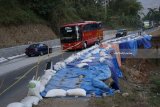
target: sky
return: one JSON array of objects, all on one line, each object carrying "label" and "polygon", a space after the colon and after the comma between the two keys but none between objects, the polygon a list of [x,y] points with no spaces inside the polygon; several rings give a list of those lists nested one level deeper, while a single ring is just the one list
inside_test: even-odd
[{"label": "sky", "polygon": [[144,6],[143,12],[146,14],[148,10],[147,8],[158,8],[160,5],[160,0],[137,0],[141,2],[142,2],[143,8]]}]

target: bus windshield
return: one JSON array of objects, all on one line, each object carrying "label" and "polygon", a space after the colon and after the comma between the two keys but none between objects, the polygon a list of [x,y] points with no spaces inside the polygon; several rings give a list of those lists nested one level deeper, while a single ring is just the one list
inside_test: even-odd
[{"label": "bus windshield", "polygon": [[74,42],[80,40],[79,27],[77,26],[71,26],[67,27],[63,27],[60,29],[61,35],[61,42],[64,43]]}]

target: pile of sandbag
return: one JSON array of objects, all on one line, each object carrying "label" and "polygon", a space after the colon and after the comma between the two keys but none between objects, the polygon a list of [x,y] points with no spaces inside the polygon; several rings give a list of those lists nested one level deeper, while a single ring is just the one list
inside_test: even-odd
[{"label": "pile of sandbag", "polygon": [[19,102],[10,103],[10,104],[6,106],[8,107],[32,107],[34,105],[38,105],[38,104],[41,99],[35,96],[28,96],[26,97]]},{"label": "pile of sandbag", "polygon": [[86,91],[85,90],[80,88],[75,88],[77,89],[70,89],[66,91],[67,90],[59,89],[53,89],[47,92],[46,96],[44,97],[59,97],[72,96],[86,96]]}]

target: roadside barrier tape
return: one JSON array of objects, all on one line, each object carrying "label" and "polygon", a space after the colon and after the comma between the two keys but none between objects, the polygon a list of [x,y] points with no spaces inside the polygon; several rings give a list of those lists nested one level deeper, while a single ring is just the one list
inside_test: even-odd
[{"label": "roadside barrier tape", "polygon": [[21,80],[25,77],[35,68],[37,67],[35,66],[34,66],[29,70],[24,74],[24,75],[11,85],[3,91],[0,93],[0,96],[6,92],[19,82]]}]

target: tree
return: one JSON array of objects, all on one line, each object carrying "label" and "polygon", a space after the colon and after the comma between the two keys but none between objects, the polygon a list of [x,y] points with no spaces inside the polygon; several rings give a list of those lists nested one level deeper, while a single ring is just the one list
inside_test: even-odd
[{"label": "tree", "polygon": [[148,20],[153,21],[157,23],[159,23],[160,19],[160,9],[154,8],[148,8],[149,12],[147,14],[143,19],[144,20]]}]

